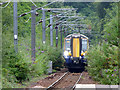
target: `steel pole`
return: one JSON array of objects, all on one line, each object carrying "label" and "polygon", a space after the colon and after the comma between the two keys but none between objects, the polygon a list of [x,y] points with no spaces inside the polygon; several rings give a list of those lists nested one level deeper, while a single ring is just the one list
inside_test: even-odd
[{"label": "steel pole", "polygon": [[56,48],[58,45],[58,26],[55,27],[56,31]]},{"label": "steel pole", "polygon": [[50,29],[50,38],[51,46],[53,46],[53,19],[51,14],[50,17],[50,26],[51,24]]},{"label": "steel pole", "polygon": [[64,34],[64,38],[65,36],[65,26],[63,26]]},{"label": "steel pole", "polygon": [[61,50],[62,48],[62,26],[60,26],[61,38]]},{"label": "steel pole", "polygon": [[32,57],[31,55],[33,61],[35,61],[35,26],[36,22],[35,24],[36,20],[34,19],[36,19],[35,14],[37,12],[33,9],[35,9],[35,6],[32,6],[31,9],[35,11],[31,12],[31,47],[32,55],[31,53]]},{"label": "steel pole", "polygon": [[15,2],[17,0],[14,0],[14,4],[13,3],[14,11],[14,23],[13,21],[14,25],[14,47],[16,54],[18,51],[18,29],[17,18],[18,20],[17,15],[17,2]]},{"label": "steel pole", "polygon": [[46,30],[45,23],[45,10],[43,8],[42,13],[42,21],[43,19],[42,26],[42,33],[43,31],[42,35],[42,40],[44,45],[45,43],[45,28]]}]

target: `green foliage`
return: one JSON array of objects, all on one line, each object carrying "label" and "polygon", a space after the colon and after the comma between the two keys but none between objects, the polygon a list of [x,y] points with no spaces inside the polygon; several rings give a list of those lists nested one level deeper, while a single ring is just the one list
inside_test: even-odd
[{"label": "green foliage", "polygon": [[112,7],[111,6],[111,4],[110,6],[111,2],[99,2],[101,3],[97,3],[97,13],[100,19],[101,19],[105,17],[106,13],[105,9]]},{"label": "green foliage", "polygon": [[62,2],[56,2],[51,5],[49,6],[52,8],[59,8],[64,7]]},{"label": "green foliage", "polygon": [[63,63],[64,63],[61,52],[63,51],[61,49],[51,48],[50,49],[48,55],[50,61],[53,61],[53,69],[59,69],[63,67]]},{"label": "green foliage", "polygon": [[92,47],[91,48],[88,52],[87,56],[88,60],[88,67],[85,67],[89,70],[88,71],[94,79],[98,81],[102,84],[108,84],[117,85],[118,83],[118,79],[119,81],[118,77],[119,73],[118,72],[118,52],[119,48],[118,47],[119,43],[117,42],[119,42],[118,27],[118,19],[117,12],[118,8],[116,3],[115,3],[111,5],[112,7],[113,8],[109,9],[104,10],[106,11],[106,15],[104,19],[102,19],[104,23],[104,29],[103,31],[104,35],[102,36],[102,40],[100,41],[102,41],[101,45],[97,45]]},{"label": "green foliage", "polygon": [[[73,7],[74,8],[78,8],[77,12],[80,12],[85,15],[88,16],[89,12],[88,9],[90,8],[88,8],[91,3],[89,2],[84,3],[86,2],[65,2],[64,5],[68,5]],[[86,10],[86,8],[87,8],[87,9]]]},{"label": "green foliage", "polygon": [[25,80],[28,79],[29,73],[30,75],[30,71],[29,64],[25,62],[24,62],[23,58],[19,55],[18,54],[13,56],[11,54],[11,59],[10,57],[11,61],[9,63],[9,68],[10,66],[9,71],[10,69],[10,74],[11,74],[15,75],[16,79],[21,82],[23,81],[21,80]]},{"label": "green foliage", "polygon": [[119,39],[118,34],[119,34],[118,29],[118,20],[117,22],[118,18],[116,17],[114,17],[110,22],[105,25],[105,29],[104,30],[105,34],[103,38],[107,40],[110,44],[118,46]]},{"label": "green foliage", "polygon": [[[3,48],[2,55],[3,59],[2,62],[3,66],[2,71],[3,71],[2,76],[3,88],[13,88],[22,87],[17,83],[23,83],[24,81],[28,81],[32,79],[33,77],[37,77],[47,73],[48,65],[48,63],[51,59],[53,62],[53,67],[54,69],[61,68],[63,64],[63,61],[60,48],[60,42],[57,50],[56,47],[53,47],[50,46],[50,34],[49,36],[50,31],[48,30],[46,30],[46,44],[42,44],[42,29],[41,24],[37,25],[36,28],[36,56],[35,58],[31,58],[31,21],[30,19],[27,23],[26,21],[31,17],[31,14],[29,14],[23,17],[19,18],[18,19],[18,53],[15,53],[14,49],[13,30],[13,7],[13,3],[10,3],[8,7],[4,8],[6,9],[2,11],[2,18],[3,26],[2,24],[3,29],[2,33],[3,43],[2,41]],[[21,13],[27,12],[31,10],[31,3],[29,2],[25,3],[23,2],[19,2],[18,5],[18,15],[23,14]],[[38,13],[40,13],[38,17],[36,17],[36,22],[38,22],[42,16],[41,11]],[[38,6],[42,6],[47,3],[46,2],[44,3],[36,3]],[[46,13],[46,18],[48,18],[50,14],[50,12]],[[54,40],[54,46],[55,46],[55,35],[53,36]],[[46,21],[46,25],[49,24],[49,21]],[[53,32],[54,34],[56,33],[54,32]],[[60,38],[60,35],[59,36]]]},{"label": "green foliage", "polygon": [[118,47],[114,46],[110,47],[112,46],[108,46],[110,45],[105,43],[101,46],[97,45],[90,49],[87,55],[88,63],[88,67],[86,67],[88,71],[93,78],[98,81],[102,84],[110,84],[108,85],[112,84],[117,85],[118,83]]},{"label": "green foliage", "polygon": [[112,7],[113,5],[112,10],[112,11],[109,9],[105,10],[108,12],[105,19],[106,24],[104,25],[104,29],[103,33],[104,33],[103,39],[106,39],[109,43],[109,44],[118,46],[119,38],[118,22],[118,8],[117,4],[113,4]]},{"label": "green foliage", "polygon": [[[60,47],[60,43],[58,43],[58,48],[55,47],[55,30],[53,30],[53,47],[50,46],[50,31],[48,27],[46,30],[46,44],[42,44],[42,28],[41,24],[37,25],[36,28],[36,57],[31,59],[31,29],[31,20],[27,21],[31,16],[31,14],[29,14],[23,17],[18,18],[18,53],[16,54],[14,50],[13,31],[13,3],[10,3],[7,7],[3,9],[2,14],[2,30],[3,28],[2,35],[3,40],[2,44],[3,48],[2,54],[3,62],[2,60],[3,66],[2,71],[3,71],[2,75],[3,87],[9,88],[20,87],[20,86],[16,83],[21,82],[21,83],[26,80],[31,80],[31,78],[39,76],[47,73],[48,66],[47,66],[49,61],[53,61],[53,66],[54,72],[62,67],[63,67],[64,60],[63,60]],[[92,76],[94,76],[95,79],[100,80],[101,83],[106,84],[117,84],[118,79],[116,78],[118,73],[117,72],[118,70],[117,65],[118,67],[117,57],[118,43],[118,39],[117,34],[118,36],[117,25],[117,17],[115,11],[117,11],[116,7],[112,6],[113,7],[111,10],[107,9],[105,13],[104,7],[105,8],[108,8],[109,5],[107,3],[103,5],[104,4],[86,3],[63,3],[55,2],[57,3],[53,4],[45,8],[54,7],[52,8],[63,7],[78,7],[82,17],[82,15],[88,16],[86,21],[88,25],[91,25],[93,31],[100,31],[101,28],[103,23],[98,19],[108,15],[110,17],[106,19],[103,19],[106,24],[105,23],[104,29],[105,27],[104,32],[105,33],[103,37],[105,40],[107,37],[108,44],[103,44],[102,48],[99,44],[97,48],[97,46],[92,49],[88,52],[88,70]],[[28,12],[31,10],[32,3],[30,2],[19,2],[18,5],[18,16],[23,13]],[[99,40],[100,36],[96,36],[95,34],[90,34],[90,39],[92,39],[94,44],[99,42]],[[48,2],[42,2],[38,3],[34,3],[40,7],[46,4]],[[38,22],[42,16],[41,11],[38,11],[40,16],[36,17],[36,22]],[[49,18],[50,13],[52,12],[46,12],[46,18]],[[46,21],[46,25],[48,25],[50,21]],[[101,9],[104,10],[104,13],[102,13]],[[111,35],[110,37],[108,34],[109,32]],[[109,80],[110,81],[106,82],[108,78]],[[60,34],[58,37],[60,38]]]},{"label": "green foliage", "polygon": [[[13,84],[11,83],[20,82],[29,78],[29,71],[30,73],[29,67],[29,63],[26,63],[24,59],[19,52],[17,55],[14,50],[14,48],[12,42],[13,42],[12,39],[12,34],[8,34],[12,31],[7,31],[5,35],[3,32],[3,36],[4,40],[3,38],[3,44],[2,42],[3,46],[2,63],[3,70],[2,68],[3,73],[2,71],[3,76],[2,81],[3,79],[3,87],[10,87],[8,86],[14,87],[10,85],[12,85]],[[9,83],[7,82],[8,80],[9,82]],[[6,36],[7,33],[7,38]],[[6,84],[8,83],[9,85]],[[10,82],[11,84],[9,84]]]}]

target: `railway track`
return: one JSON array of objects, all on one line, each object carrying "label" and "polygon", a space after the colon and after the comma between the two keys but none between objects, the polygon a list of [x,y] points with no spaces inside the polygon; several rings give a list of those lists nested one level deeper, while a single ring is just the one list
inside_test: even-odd
[{"label": "railway track", "polygon": [[50,90],[54,89],[58,88],[57,89],[61,88],[68,89],[72,90],[75,89],[76,84],[80,81],[82,74],[83,73],[73,73],[67,72],[65,73],[57,80],[49,86],[48,86],[46,90]]}]

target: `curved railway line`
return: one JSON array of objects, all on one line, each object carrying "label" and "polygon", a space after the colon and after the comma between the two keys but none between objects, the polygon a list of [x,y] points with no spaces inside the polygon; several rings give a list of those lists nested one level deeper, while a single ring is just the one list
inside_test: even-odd
[{"label": "curved railway line", "polygon": [[75,89],[76,84],[80,81],[82,74],[83,73],[75,73],[65,72],[60,78],[50,85],[48,86],[46,90],[50,90],[59,88],[70,89],[72,90]]}]

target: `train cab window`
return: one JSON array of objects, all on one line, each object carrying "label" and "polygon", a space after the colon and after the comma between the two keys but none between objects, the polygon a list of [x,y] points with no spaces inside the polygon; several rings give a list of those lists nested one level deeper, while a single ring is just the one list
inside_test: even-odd
[{"label": "train cab window", "polygon": [[87,39],[82,39],[82,51],[87,51]]},{"label": "train cab window", "polygon": [[70,50],[70,39],[65,39],[65,50]]}]

